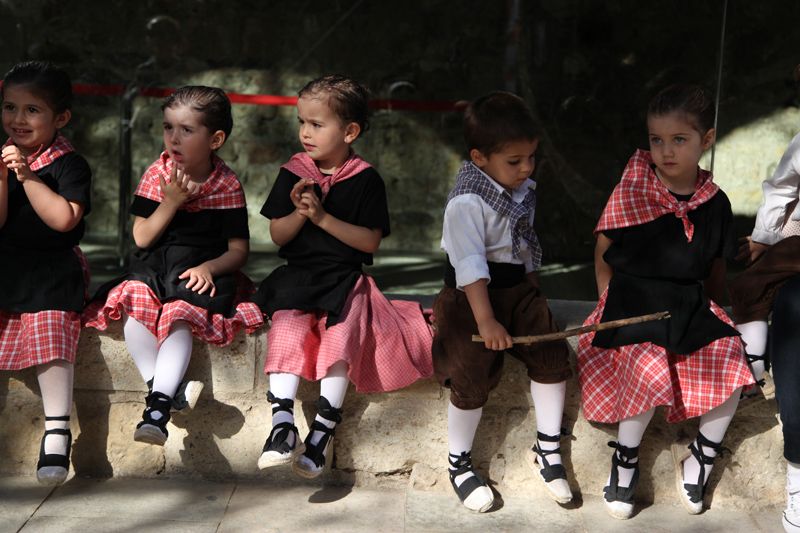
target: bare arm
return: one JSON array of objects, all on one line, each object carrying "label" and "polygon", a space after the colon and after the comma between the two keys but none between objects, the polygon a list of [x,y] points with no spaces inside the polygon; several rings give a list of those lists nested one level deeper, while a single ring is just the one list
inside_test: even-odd
[{"label": "bare arm", "polygon": [[290,242],[299,232],[302,227],[308,219],[297,210],[284,217],[271,219],[269,228],[271,240],[278,246],[283,246]]},{"label": "bare arm", "polygon": [[495,318],[494,312],[489,297],[486,279],[481,279],[463,287],[478,327],[478,332],[483,337],[486,348],[497,351],[507,349],[511,347],[513,343],[511,337],[506,330]]},{"label": "bare arm", "polygon": [[218,276],[235,272],[245,265],[249,254],[249,240],[240,238],[228,239],[228,250],[218,257],[186,270],[180,275],[178,279],[189,279],[185,287],[201,294],[209,291],[211,297],[215,296],[216,289],[213,278]]},{"label": "bare arm", "polygon": [[180,206],[192,197],[195,187],[191,182],[190,177],[175,165],[171,174],[170,183],[166,183],[163,177],[159,176],[160,186],[163,193],[163,199],[154,212],[146,218],[135,216],[133,228],[134,241],[139,248],[147,248],[156,243],[176,214]]},{"label": "bare arm", "polygon": [[[9,168],[15,171],[17,179],[22,185],[33,209],[46,225],[55,231],[66,232],[74,228],[80,221],[83,215],[84,207],[79,203],[68,200],[51,189],[30,169],[26,156],[21,152],[17,146],[11,145],[2,150],[2,159],[6,174]],[[8,215],[4,212],[3,219]]]},{"label": "bare arm", "polygon": [[613,242],[602,233],[598,233],[597,238],[594,255],[595,273],[598,295],[598,299],[608,286],[613,273],[613,268],[604,261],[603,255]]},{"label": "bare arm", "polygon": [[2,228],[7,220],[8,204],[8,170],[0,159],[0,228]]},{"label": "bare arm", "polygon": [[709,277],[704,282],[704,290],[707,297],[722,306],[727,300],[726,273],[726,266],[724,258],[716,258],[713,263]]},{"label": "bare arm", "polygon": [[133,231],[133,237],[136,244],[139,248],[147,248],[157,242],[177,212],[179,206],[174,206],[163,201],[150,216],[146,218],[137,216],[134,218]]},{"label": "bare arm", "polygon": [[298,208],[298,212],[309,219],[316,225],[345,244],[365,253],[374,253],[379,247],[383,234],[381,229],[376,229],[359,226],[343,221],[331,215],[324,210],[318,197],[312,190],[307,190],[301,194],[301,207]]},{"label": "bare arm", "polygon": [[249,240],[241,238],[228,239],[228,250],[218,257],[205,263],[214,277],[235,272],[239,270],[246,264],[249,254]]}]

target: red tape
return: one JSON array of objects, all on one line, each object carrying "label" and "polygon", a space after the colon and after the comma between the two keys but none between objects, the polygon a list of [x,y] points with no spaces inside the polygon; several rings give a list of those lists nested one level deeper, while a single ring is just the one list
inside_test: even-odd
[{"label": "red tape", "polygon": [[[414,101],[410,100],[376,99],[370,101],[370,107],[377,109],[386,109],[402,111],[449,112],[462,111],[464,106],[461,102],[429,100]],[[272,106],[296,106],[297,96],[288,96],[261,94],[226,93],[233,104],[242,104]],[[91,96],[119,96],[124,95],[126,87],[121,84],[105,85],[96,84],[74,83],[72,88],[76,94]],[[174,92],[176,89],[168,88],[144,87],[139,89],[139,96],[163,98]]]}]

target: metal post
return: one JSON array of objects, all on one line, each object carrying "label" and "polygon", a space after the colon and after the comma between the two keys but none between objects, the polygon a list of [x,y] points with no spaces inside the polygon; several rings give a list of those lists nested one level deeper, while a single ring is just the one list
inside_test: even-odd
[{"label": "metal post", "polygon": [[[727,11],[728,0],[723,0],[723,11],[721,28],[719,52],[716,93],[715,98],[715,111],[714,128],[716,131],[718,123],[719,107],[721,94],[724,52],[724,46],[726,29]],[[710,169],[713,173],[714,165],[716,142],[712,147],[710,165]]]},{"label": "metal post", "polygon": [[119,163],[119,191],[117,245],[117,251],[120,267],[126,267],[128,263],[128,256],[130,241],[129,219],[128,212],[131,194],[132,168],[132,120],[133,102],[139,92],[138,85],[130,84],[122,96],[120,111]]}]

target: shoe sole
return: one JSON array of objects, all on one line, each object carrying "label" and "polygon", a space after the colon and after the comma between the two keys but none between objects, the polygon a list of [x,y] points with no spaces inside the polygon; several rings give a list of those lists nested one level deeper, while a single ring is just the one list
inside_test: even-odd
[{"label": "shoe sole", "polygon": [[474,508],[470,507],[466,504],[466,500],[461,502],[464,506],[471,511],[480,513],[484,513],[490,510],[494,505],[494,495],[490,487],[486,487],[489,491],[491,498],[489,501],[482,506],[478,508]]},{"label": "shoe sole", "polygon": [[62,484],[66,479],[68,475],[68,469],[57,466],[45,466],[37,469],[37,479],[40,484],[51,486]]},{"label": "shoe sole", "polygon": [[775,398],[775,386],[774,381],[771,375],[766,371],[763,377],[765,381],[765,386],[761,387],[761,391],[763,395],[766,400],[771,400]]},{"label": "shoe sole", "polygon": [[257,464],[258,468],[262,470],[267,468],[289,464],[294,462],[297,457],[305,451],[305,446],[301,441],[293,451],[286,455],[282,455],[277,452],[269,451],[263,452],[259,459]]},{"label": "shoe sole", "polygon": [[608,502],[604,499],[604,505],[609,515],[614,518],[618,520],[627,520],[631,518],[633,514],[634,508],[632,505],[629,510],[623,512],[617,509],[610,506]]},{"label": "shoe sole", "polygon": [[552,491],[549,485],[542,475],[540,471],[542,467],[541,466],[536,459],[537,455],[532,449],[528,448],[525,457],[528,464],[535,474],[543,483],[547,493],[553,500],[560,504],[565,504],[572,501],[573,496],[565,497],[559,495]]},{"label": "shoe sole", "polygon": [[695,515],[700,514],[703,509],[702,502],[699,509],[692,506],[692,503],[685,494],[683,486],[683,478],[682,463],[692,454],[688,447],[688,443],[673,443],[671,446],[671,452],[675,469],[675,485],[680,501],[683,506],[690,514]]},{"label": "shoe sole", "polygon": [[204,388],[204,383],[200,381],[190,381],[186,388],[185,394],[187,403],[186,410],[194,409],[198,401],[199,397],[202,392]]},{"label": "shoe sole", "polygon": [[785,532],[796,532],[800,533],[800,526],[794,524],[787,519],[784,512],[782,519],[782,524]]},{"label": "shoe sole", "polygon": [[334,437],[330,437],[330,438],[323,453],[325,454],[325,464],[318,470],[308,470],[299,462],[299,458],[303,456],[299,453],[292,462],[292,469],[295,474],[306,479],[314,479],[320,476],[325,469],[331,466],[333,455],[333,447]]},{"label": "shoe sole", "polygon": [[134,436],[135,441],[154,445],[163,446],[167,439],[167,437],[161,430],[154,426],[147,424],[136,429]]}]

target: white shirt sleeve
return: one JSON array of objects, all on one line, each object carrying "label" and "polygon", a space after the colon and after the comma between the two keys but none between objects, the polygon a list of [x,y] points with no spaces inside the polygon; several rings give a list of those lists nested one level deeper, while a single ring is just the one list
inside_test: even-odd
[{"label": "white shirt sleeve", "polygon": [[758,211],[754,229],[751,236],[752,240],[761,243],[771,245],[781,240],[781,228],[788,215],[787,210],[790,204],[798,199],[800,190],[800,134],[793,138],[781,159],[773,175],[762,183],[763,201]]},{"label": "white shirt sleeve", "polygon": [[459,289],[481,279],[490,280],[489,270],[486,257],[483,203],[477,195],[465,194],[453,198],[447,205],[444,215],[442,246],[447,253],[456,273],[456,284]]}]

